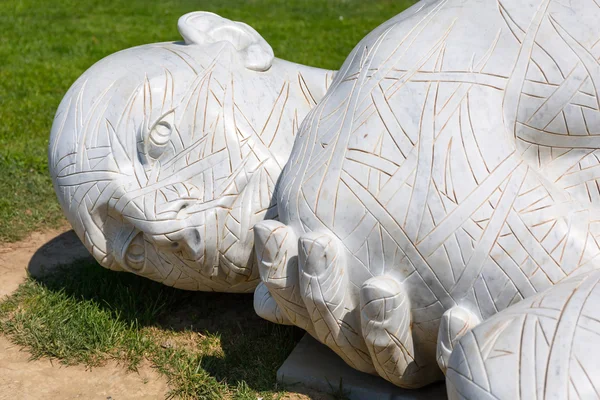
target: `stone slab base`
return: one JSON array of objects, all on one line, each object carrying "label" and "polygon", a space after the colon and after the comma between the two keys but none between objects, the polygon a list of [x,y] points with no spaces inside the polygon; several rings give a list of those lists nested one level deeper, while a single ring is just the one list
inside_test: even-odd
[{"label": "stone slab base", "polygon": [[405,390],[395,386],[381,378],[359,372],[348,366],[332,351],[307,334],[303,338],[277,372],[278,382],[284,385],[289,390],[295,386],[308,388],[327,393],[343,394],[343,398],[347,398],[351,400],[447,400],[445,385],[441,383],[418,390]]}]

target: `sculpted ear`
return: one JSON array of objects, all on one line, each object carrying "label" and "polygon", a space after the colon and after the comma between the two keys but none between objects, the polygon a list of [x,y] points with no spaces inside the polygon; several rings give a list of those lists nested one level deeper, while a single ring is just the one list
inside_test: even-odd
[{"label": "sculpted ear", "polygon": [[271,66],[273,61],[274,55],[272,48],[262,37],[258,32],[248,25],[243,23],[229,20],[212,13],[206,12],[191,12],[179,18],[178,25],[178,30],[188,45],[203,45],[221,42],[227,42],[233,45],[243,58],[245,66],[249,69],[257,71],[267,71]]}]

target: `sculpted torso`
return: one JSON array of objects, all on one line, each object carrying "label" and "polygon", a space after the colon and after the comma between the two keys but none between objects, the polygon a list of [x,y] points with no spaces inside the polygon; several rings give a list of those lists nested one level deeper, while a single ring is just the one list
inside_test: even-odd
[{"label": "sculpted torso", "polygon": [[298,325],[332,348],[354,368],[379,375],[402,387],[418,387],[441,378],[455,344],[465,332],[499,312],[576,274],[587,273],[597,266],[600,192],[598,182],[600,167],[600,88],[600,7],[593,1],[502,0],[423,1],[376,29],[357,46],[341,69],[325,97],[303,122],[276,191],[280,222],[268,221],[255,226],[256,244],[264,286],[257,291],[258,302],[273,308],[271,320]]}]

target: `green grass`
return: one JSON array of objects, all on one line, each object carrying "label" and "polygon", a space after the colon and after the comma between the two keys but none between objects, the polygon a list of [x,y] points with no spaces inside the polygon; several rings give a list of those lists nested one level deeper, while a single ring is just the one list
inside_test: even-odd
[{"label": "green grass", "polygon": [[117,360],[133,370],[145,358],[170,380],[173,397],[208,399],[232,398],[236,399],[277,398],[279,392],[275,384],[276,370],[283,362],[303,333],[295,328],[275,325],[261,319],[253,312],[252,295],[241,295],[189,292],[173,289],[130,274],[112,272],[101,268],[95,262],[85,262],[62,268],[42,278],[31,279],[19,288],[17,292],[0,304],[0,332],[6,335],[14,342],[29,349],[34,357],[51,357],[67,364],[83,363],[92,366],[102,365],[107,360]]},{"label": "green grass", "polygon": [[367,32],[416,1],[406,0],[168,0],[159,1],[137,0],[5,0],[0,3],[0,150],[0,241],[18,240],[34,229],[59,224],[61,216],[48,175],[46,149],[53,116],[63,95],[76,78],[95,62],[109,54],[125,48],[146,43],[179,39],[176,24],[178,17],[188,12],[198,10],[212,11],[231,19],[244,21],[255,27],[273,47],[276,55],[293,61],[331,69],[337,69],[355,45]]}]

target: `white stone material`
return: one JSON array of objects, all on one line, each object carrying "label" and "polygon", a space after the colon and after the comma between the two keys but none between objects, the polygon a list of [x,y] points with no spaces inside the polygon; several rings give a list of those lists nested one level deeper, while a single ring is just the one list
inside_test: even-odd
[{"label": "white stone material", "polygon": [[[277,380],[286,391],[305,393],[306,388],[317,390],[324,393],[332,394],[332,396],[323,396],[323,400],[328,399],[361,400],[447,400],[445,384],[441,383],[431,385],[426,388],[414,390],[400,388],[388,382],[377,376],[363,373],[356,370],[347,365],[332,351],[309,335],[305,335],[300,341],[277,372]],[[321,399],[317,396],[313,397],[308,398]]]},{"label": "white stone material", "polygon": [[451,400],[482,399],[545,399],[552,400],[575,399],[600,399],[600,321],[600,271],[595,270],[568,279],[549,289],[500,312],[463,336],[449,360],[447,375],[448,396]]},{"label": "white stone material", "polygon": [[595,0],[424,0],[373,31],[352,51],[325,96],[304,120],[295,140],[293,151],[275,190],[279,221],[260,222],[253,231],[262,284],[257,293],[258,312],[274,321],[299,326],[337,353],[347,364],[363,372],[377,374],[400,387],[416,388],[444,378],[441,369],[447,369],[451,399],[597,398],[600,392],[598,315],[597,273],[600,225],[600,3]]},{"label": "white stone material", "polygon": [[258,33],[246,24],[230,21],[210,13],[195,12],[181,17],[178,26],[185,42],[151,44],[122,51],[100,61],[83,74],[71,88],[60,105],[52,129],[49,150],[50,171],[61,206],[85,246],[104,267],[131,272],[182,289],[233,292],[252,292],[259,281],[253,249],[253,224],[267,217],[276,217],[276,209],[271,201],[274,186],[289,156],[298,127],[309,110],[321,99],[333,77],[332,72],[295,64],[275,58],[272,49]]}]

